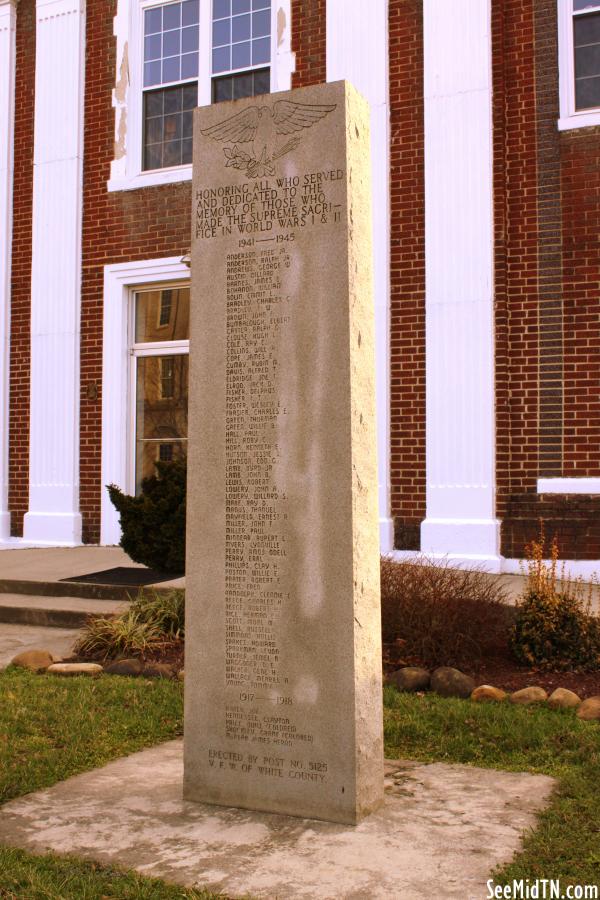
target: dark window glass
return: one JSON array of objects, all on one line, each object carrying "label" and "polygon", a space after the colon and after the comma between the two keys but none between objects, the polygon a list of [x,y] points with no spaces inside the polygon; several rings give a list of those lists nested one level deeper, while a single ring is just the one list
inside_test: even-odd
[{"label": "dark window glass", "polygon": [[575,86],[576,110],[583,110],[600,106],[600,12],[587,15],[574,17]]},{"label": "dark window glass", "polygon": [[192,111],[197,105],[197,85],[176,86],[144,93],[144,142],[143,169],[147,170],[188,164],[192,162],[191,132],[192,128]]},{"label": "dark window glass", "polygon": [[212,82],[212,98],[214,102],[233,100],[269,93],[270,89],[270,69],[249,72],[214,78]]}]

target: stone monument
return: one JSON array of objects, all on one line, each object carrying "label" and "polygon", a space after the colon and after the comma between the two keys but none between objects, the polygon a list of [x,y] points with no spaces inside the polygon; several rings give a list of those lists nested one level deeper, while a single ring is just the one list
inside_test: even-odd
[{"label": "stone monument", "polygon": [[355,824],[383,801],[383,759],[372,272],[369,116],[367,103],[345,81],[210,106],[196,110],[194,140],[190,433],[188,487],[185,764],[184,795],[189,800]]}]

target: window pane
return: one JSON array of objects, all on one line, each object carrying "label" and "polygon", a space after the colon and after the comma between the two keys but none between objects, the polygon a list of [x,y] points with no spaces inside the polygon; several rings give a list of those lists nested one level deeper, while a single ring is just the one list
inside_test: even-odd
[{"label": "window pane", "polygon": [[183,113],[182,120],[182,138],[191,138],[193,134],[193,114],[192,110],[187,112]]},{"label": "window pane", "polygon": [[143,166],[144,170],[151,170],[163,167],[162,166],[162,149],[163,145],[162,142],[159,144],[145,144],[144,149],[144,157]]},{"label": "window pane", "polygon": [[213,49],[212,56],[212,67],[213,73],[217,73],[231,69],[230,56],[230,47],[225,47],[223,48]]},{"label": "window pane", "polygon": [[173,88],[162,91],[161,93],[164,98],[164,115],[180,112],[182,108],[182,88]]},{"label": "window pane", "polygon": [[181,78],[184,79],[190,78],[198,76],[199,56],[197,52],[184,54],[181,59]]},{"label": "window pane", "polygon": [[266,8],[266,9],[270,9],[271,3],[270,5],[270,0],[252,0],[252,9],[254,10]]},{"label": "window pane", "polygon": [[144,68],[144,86],[147,87],[161,83],[161,61],[145,63]]},{"label": "window pane", "polygon": [[576,106],[577,110],[600,107],[600,75],[599,77],[585,78],[576,80]]},{"label": "window pane", "polygon": [[180,80],[180,57],[171,57],[163,61],[162,76],[163,83],[178,81]]},{"label": "window pane", "polygon": [[[135,343],[148,343],[156,341],[185,340],[189,339],[189,314],[190,292],[188,287],[161,290],[141,291],[135,294]],[[168,328],[164,328],[165,310],[166,306],[169,310],[168,317]]]},{"label": "window pane", "polygon": [[600,44],[597,44],[584,47],[577,48],[575,56],[575,71],[576,77],[595,75],[600,74]]},{"label": "window pane", "polygon": [[155,8],[146,10],[144,20],[144,26],[145,34],[147,35],[160,32],[162,27],[162,7]]},{"label": "window pane", "polygon": [[251,15],[244,15],[242,16],[234,17],[232,20],[232,42],[238,42],[244,40],[248,40],[251,36]]},{"label": "window pane", "polygon": [[145,135],[147,144],[153,144],[162,142],[163,138],[163,117],[156,117],[154,118],[149,118],[146,123],[146,130]]},{"label": "window pane", "polygon": [[217,19],[226,17],[231,14],[231,5],[230,0],[213,0],[213,19]]},{"label": "window pane", "polygon": [[251,7],[251,0],[232,0],[232,14],[235,15],[241,13],[248,12]]},{"label": "window pane", "polygon": [[575,12],[583,10],[597,8],[600,4],[600,0],[581,0],[574,0],[573,4],[573,8]]},{"label": "window pane", "polygon": [[262,69],[213,79],[212,98],[213,102],[236,99],[268,93],[270,89],[270,69]]},{"label": "window pane", "polygon": [[252,65],[268,63],[270,60],[270,38],[261,38],[263,39],[256,40],[252,42]]},{"label": "window pane", "polygon": [[252,38],[262,37],[270,35],[270,11],[266,10],[253,14],[252,19]]},{"label": "window pane", "polygon": [[144,43],[144,60],[147,61],[156,60],[161,58],[161,37],[159,33],[145,38]]},{"label": "window pane", "polygon": [[136,411],[136,493],[140,491],[142,479],[156,474],[155,462],[160,459],[178,459],[185,455],[187,447],[188,421],[188,358],[187,354],[137,358]]},{"label": "window pane", "polygon": [[197,84],[187,85],[182,88],[182,104],[183,110],[193,110],[198,105],[197,98]]},{"label": "window pane", "polygon": [[580,17],[574,18],[574,25],[575,47],[583,46],[600,42],[600,14],[594,14]]},{"label": "window pane", "polygon": [[182,4],[182,26],[191,25],[199,24],[199,0],[185,0]]},{"label": "window pane", "polygon": [[235,76],[232,77],[233,85],[233,99],[240,99],[250,97],[254,95],[253,86],[253,81],[252,72],[245,75]]},{"label": "window pane", "polygon": [[163,9],[163,30],[166,31],[172,29],[181,27],[181,3],[177,3],[164,6]]},{"label": "window pane", "polygon": [[212,88],[212,99],[214,103],[219,102],[233,100],[233,77],[225,77],[223,78],[213,79]]},{"label": "window pane", "polygon": [[213,23],[213,46],[216,47],[230,43],[231,37],[230,19],[221,19],[223,20],[218,20]]},{"label": "window pane", "polygon": [[165,32],[163,36],[163,57],[168,57],[178,55],[181,51],[181,47],[180,30]]},{"label": "window pane", "polygon": [[181,48],[184,53],[198,50],[199,42],[199,32],[197,27],[193,26],[188,28],[183,29],[182,34]]},{"label": "window pane", "polygon": [[248,42],[232,45],[232,68],[237,69],[247,67],[251,64],[251,44],[248,40]]},{"label": "window pane", "polygon": [[182,141],[181,158],[181,164],[191,164],[193,159],[193,142],[191,138],[187,139],[184,138]]},{"label": "window pane", "polygon": [[270,92],[270,69],[265,69],[254,73],[254,94],[256,95],[265,94]]}]

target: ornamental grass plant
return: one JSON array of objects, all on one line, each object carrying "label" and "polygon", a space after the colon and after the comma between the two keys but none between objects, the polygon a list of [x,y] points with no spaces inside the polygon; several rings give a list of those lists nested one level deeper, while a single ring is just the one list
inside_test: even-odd
[{"label": "ornamental grass plant", "polygon": [[527,544],[526,583],[524,594],[517,604],[517,614],[511,640],[512,651],[520,663],[543,670],[587,672],[600,669],[600,618],[592,613],[591,602],[595,579],[585,584],[581,578],[571,578],[564,565],[559,563],[559,548],[555,537],[550,543],[548,560],[544,530],[541,522],[539,538]]}]

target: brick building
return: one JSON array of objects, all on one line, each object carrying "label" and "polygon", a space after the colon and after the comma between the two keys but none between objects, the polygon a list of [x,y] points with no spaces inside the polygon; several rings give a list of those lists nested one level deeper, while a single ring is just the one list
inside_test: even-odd
[{"label": "brick building", "polygon": [[184,454],[187,434],[187,335],[191,190],[191,110],[197,105],[347,77],[371,102],[372,123],[380,513],[382,548],[483,560],[494,571],[512,571],[543,516],[548,532],[557,532],[562,552],[584,572],[600,560],[600,252],[600,2],[577,0],[222,0],[0,0],[0,540],[3,546],[118,542],[119,528],[104,486],[113,481],[132,493],[156,460]]}]

